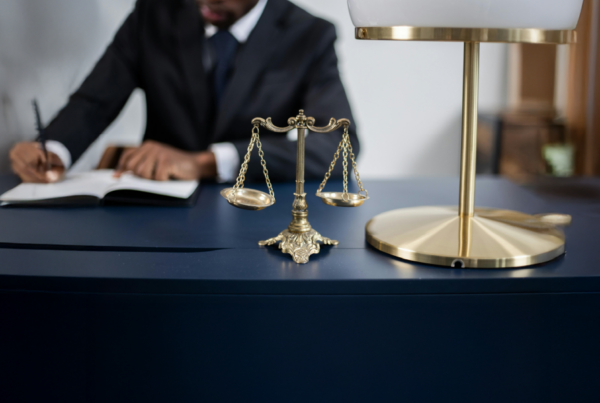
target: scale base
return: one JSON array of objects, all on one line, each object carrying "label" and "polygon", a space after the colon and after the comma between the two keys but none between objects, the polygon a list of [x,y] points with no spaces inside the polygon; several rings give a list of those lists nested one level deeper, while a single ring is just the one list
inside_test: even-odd
[{"label": "scale base", "polygon": [[320,252],[320,244],[317,242],[321,242],[326,245],[338,245],[340,242],[322,236],[316,231],[311,228],[307,231],[301,232],[292,232],[288,229],[285,230],[276,237],[263,241],[257,242],[261,246],[269,246],[279,242],[279,249],[281,249],[283,253],[289,253],[295,262],[299,264],[308,263],[310,255],[317,254]]},{"label": "scale base", "polygon": [[534,216],[514,211],[480,208],[476,208],[473,217],[459,217],[457,207],[431,206],[392,210],[376,216],[366,224],[366,239],[369,244],[382,252],[408,260],[423,263],[451,267],[482,268],[507,268],[528,266],[552,260],[565,252],[565,238],[563,232],[555,225],[544,220],[544,216]]}]

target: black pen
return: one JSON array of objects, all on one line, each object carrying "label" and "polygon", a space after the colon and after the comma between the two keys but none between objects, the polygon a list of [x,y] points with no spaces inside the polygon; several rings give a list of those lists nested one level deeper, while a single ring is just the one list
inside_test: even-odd
[{"label": "black pen", "polygon": [[36,120],[36,124],[38,132],[38,137],[37,141],[39,142],[40,147],[44,153],[46,160],[46,171],[49,171],[51,169],[51,165],[48,156],[46,145],[45,131],[42,125],[41,118],[37,101],[35,98],[32,102],[33,104]]}]

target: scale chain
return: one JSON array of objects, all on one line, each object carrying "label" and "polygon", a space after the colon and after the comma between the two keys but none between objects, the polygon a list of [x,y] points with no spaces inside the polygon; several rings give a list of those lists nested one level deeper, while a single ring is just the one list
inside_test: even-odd
[{"label": "scale chain", "polygon": [[347,167],[348,147],[349,140],[348,137],[347,129],[344,130],[343,138],[342,143],[343,141],[343,191],[342,198],[345,202],[349,200],[348,191],[347,186],[348,188],[348,171]]},{"label": "scale chain", "polygon": [[265,177],[267,186],[269,190],[270,195],[273,199],[273,203],[275,203],[275,197],[271,182],[269,178],[268,172],[265,159],[264,158],[264,153],[262,149],[262,145],[259,138],[258,131],[258,126],[254,126],[257,128],[256,138],[256,142],[260,158],[261,158],[261,164],[263,168],[263,172]]},{"label": "scale chain", "polygon": [[245,177],[253,148],[255,143],[256,143],[260,158],[261,158],[261,164],[270,195],[275,203],[275,195],[269,178],[261,142],[259,138],[259,125],[255,124],[252,130],[252,137],[242,164],[240,168],[240,171],[232,190],[229,195],[233,197],[233,201],[235,201],[237,196],[237,190],[244,188]]},{"label": "scale chain", "polygon": [[319,187],[317,193],[321,193],[330,177],[333,170],[342,150],[343,145],[344,141],[345,135],[344,135],[338,146],[338,147],[334,155],[333,161],[331,163],[329,169],[326,173],[323,181]]},{"label": "scale chain", "polygon": [[344,132],[343,137],[339,144],[329,168],[328,172],[326,173],[323,181],[318,188],[317,195],[322,192],[334,168],[341,152],[343,156],[343,190],[342,197],[345,202],[349,200],[347,185],[348,181],[347,156],[349,155],[352,162],[352,167],[358,184],[360,189],[359,195],[364,193],[366,198],[369,192],[365,190],[358,171],[356,162],[349,136],[348,126],[344,124]]},{"label": "scale chain", "polygon": [[346,126],[345,131],[345,136],[347,139],[349,154],[352,161],[352,165],[357,183],[359,187],[359,195],[364,192],[365,193],[365,197],[368,197],[368,191],[364,189],[357,167],[357,165],[351,144],[349,139],[348,130]]}]

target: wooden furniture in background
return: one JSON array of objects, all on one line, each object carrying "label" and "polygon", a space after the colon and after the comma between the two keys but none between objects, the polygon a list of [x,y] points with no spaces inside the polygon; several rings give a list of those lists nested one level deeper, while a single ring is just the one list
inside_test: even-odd
[{"label": "wooden furniture in background", "polygon": [[535,112],[530,110],[525,112],[512,111],[502,114],[502,132],[500,140],[499,173],[519,181],[532,177],[546,174],[552,171],[548,167],[543,155],[543,149],[546,144],[564,143],[565,139],[565,125],[556,120],[554,114],[542,111]]},{"label": "wooden furniture in background", "polygon": [[555,94],[556,61],[557,45],[523,44],[519,44],[521,53],[521,69],[520,106],[527,108],[533,107],[539,109],[553,110]]},{"label": "wooden furniture in background", "polygon": [[483,114],[479,116],[478,131],[477,174],[499,174],[520,182],[525,182],[532,178],[551,172],[543,156],[543,147],[547,144],[564,143],[566,138],[566,129],[563,121],[555,119],[554,114],[547,111],[521,110],[514,110],[501,113],[487,115]]},{"label": "wooden furniture in background", "polygon": [[[585,0],[577,28],[577,43],[569,45],[559,53],[556,46],[528,44],[510,45],[508,88],[510,108],[497,116],[498,122],[492,126],[484,120],[480,125],[480,137],[483,143],[478,152],[483,157],[495,157],[494,164],[482,166],[477,172],[493,172],[520,179],[549,173],[542,154],[543,145],[550,143],[572,144],[575,148],[574,175],[596,176],[600,174],[600,0]],[[563,54],[565,62],[563,72],[557,69]],[[556,83],[563,83],[560,91]],[[489,148],[493,146],[499,147],[494,151]]]},{"label": "wooden furniture in background", "polygon": [[573,142],[576,148],[576,162],[575,173],[582,175],[600,175],[600,117],[599,113],[600,97],[600,66],[598,55],[600,48],[599,33],[600,5],[598,0],[585,0],[577,29],[577,43],[571,46],[570,52],[568,86],[567,115],[568,138]]}]

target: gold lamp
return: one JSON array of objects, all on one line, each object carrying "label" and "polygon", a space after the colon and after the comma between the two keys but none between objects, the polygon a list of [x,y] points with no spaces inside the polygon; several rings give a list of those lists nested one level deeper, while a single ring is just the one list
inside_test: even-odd
[{"label": "gold lamp", "polygon": [[407,260],[450,267],[493,268],[521,267],[548,261],[565,253],[565,238],[560,226],[570,224],[570,216],[557,214],[547,215],[530,215],[514,211],[474,207],[479,71],[479,50],[481,42],[556,44],[574,43],[576,39],[574,30],[580,14],[583,0],[348,0],[350,14],[355,26],[356,40],[430,41],[464,41],[462,132],[460,183],[458,206],[430,206],[392,210],[376,216],[366,224],[366,238],[369,244],[381,251]]}]

